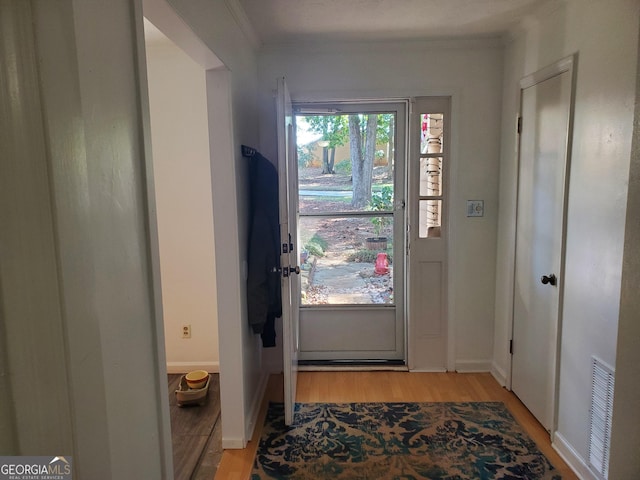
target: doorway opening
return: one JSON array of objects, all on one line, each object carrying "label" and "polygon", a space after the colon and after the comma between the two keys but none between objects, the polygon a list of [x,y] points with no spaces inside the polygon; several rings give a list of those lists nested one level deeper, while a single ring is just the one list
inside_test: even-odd
[{"label": "doorway opening", "polygon": [[[157,222],[159,262],[154,268],[160,272],[162,303],[166,367],[169,390],[161,393],[167,395],[171,429],[174,479],[188,479],[195,475],[213,477],[222,454],[221,435],[221,408],[219,382],[219,349],[218,340],[216,267],[214,253],[214,240],[207,90],[207,67],[168,37],[172,30],[166,27],[167,35],[146,18],[144,20],[151,142],[153,149],[153,192]],[[207,394],[193,405],[183,406],[174,392],[182,387],[182,376],[192,370],[204,370],[210,373]],[[165,28],[170,16],[158,16],[157,12],[152,12]]]},{"label": "doorway opening", "polygon": [[380,102],[372,103],[300,104],[294,106],[297,143],[297,186],[290,194],[295,196],[298,216],[297,229],[301,271],[300,304],[300,361],[307,363],[353,363],[390,362],[403,364],[405,360],[405,318],[404,314],[405,254],[405,141],[407,102]]}]

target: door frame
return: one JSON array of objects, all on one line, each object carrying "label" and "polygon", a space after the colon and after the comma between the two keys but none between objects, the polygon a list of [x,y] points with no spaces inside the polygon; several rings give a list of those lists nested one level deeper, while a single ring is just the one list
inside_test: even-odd
[{"label": "door frame", "polygon": [[[298,177],[296,151],[295,115],[289,91],[284,77],[278,77],[277,82],[276,115],[277,121],[278,206],[280,221],[280,279],[281,283],[283,346],[284,421],[287,426],[294,425],[299,349],[300,292],[298,229],[298,214],[297,195],[291,193],[297,191]],[[295,178],[291,175],[295,167]]]},{"label": "door frame", "polygon": [[[520,197],[521,135],[520,124],[522,116],[522,107],[523,91],[554,77],[569,72],[571,87],[568,113],[564,176],[561,233],[560,262],[558,276],[558,308],[554,342],[555,346],[554,360],[553,398],[551,409],[550,437],[552,442],[557,428],[557,409],[559,397],[559,384],[562,318],[563,310],[565,269],[566,259],[566,238],[567,228],[571,157],[572,153],[573,123],[576,87],[577,53],[561,59],[520,79],[517,136],[517,165],[516,212],[514,218],[516,226],[513,239],[514,250],[511,301],[511,321],[509,325],[509,340],[513,341],[515,310],[515,289],[516,273],[518,205],[520,201]],[[509,370],[506,380],[506,386],[507,390],[512,390],[513,366],[513,354],[510,348]]]},{"label": "door frame", "polygon": [[[408,139],[410,124],[409,114],[411,106],[409,97],[398,98],[381,96],[362,99],[358,99],[298,100],[293,101],[294,116],[300,116],[317,114],[347,114],[355,112],[365,113],[375,111],[380,107],[389,106],[390,110],[398,113],[395,132],[396,140],[396,152],[394,168],[394,193],[402,187],[401,198],[394,194],[394,210],[401,210],[397,216],[403,225],[394,224],[394,236],[402,247],[402,262],[397,264],[403,269],[393,278],[402,280],[401,290],[394,282],[394,294],[398,297],[393,307],[395,312],[396,351],[400,351],[401,358],[403,365],[399,368],[404,368],[408,363],[408,329],[406,295],[408,281],[406,259],[406,226],[408,221],[407,196],[407,179]],[[320,307],[318,311],[322,314],[337,309],[345,308],[352,312],[389,309],[387,305],[368,304],[364,305],[354,304],[342,305],[337,304]],[[304,320],[303,310],[314,311],[314,306],[300,308],[300,329]],[[346,366],[351,361],[349,357],[353,356],[353,362],[359,363],[354,352],[347,352],[351,355],[344,359]],[[331,355],[320,353],[317,359],[320,363],[327,361]],[[300,360],[307,360],[308,355],[300,350]],[[379,359],[383,361],[391,355],[386,353]],[[363,350],[363,355],[372,352]],[[403,124],[399,124],[401,115]],[[398,257],[394,250],[394,257]],[[398,157],[402,160],[399,164]]]}]

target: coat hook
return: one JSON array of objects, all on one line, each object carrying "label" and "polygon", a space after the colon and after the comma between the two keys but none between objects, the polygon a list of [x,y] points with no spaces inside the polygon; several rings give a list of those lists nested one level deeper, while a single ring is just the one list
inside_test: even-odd
[{"label": "coat hook", "polygon": [[256,150],[253,148],[244,145],[241,146],[242,151],[242,155],[246,157],[252,157],[256,154]]}]

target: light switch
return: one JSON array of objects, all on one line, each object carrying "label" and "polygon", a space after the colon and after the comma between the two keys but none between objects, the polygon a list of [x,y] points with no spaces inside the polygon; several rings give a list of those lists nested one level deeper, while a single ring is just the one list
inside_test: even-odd
[{"label": "light switch", "polygon": [[484,214],[484,200],[467,200],[467,217],[482,217]]}]

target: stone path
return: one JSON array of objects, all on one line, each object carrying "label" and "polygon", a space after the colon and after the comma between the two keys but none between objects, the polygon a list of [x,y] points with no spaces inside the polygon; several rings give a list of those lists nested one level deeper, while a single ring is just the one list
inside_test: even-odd
[{"label": "stone path", "polygon": [[325,257],[317,259],[312,283],[307,292],[309,302],[316,304],[378,304],[391,303],[393,296],[391,287],[392,269],[387,275],[375,275],[373,263],[348,262]]}]

